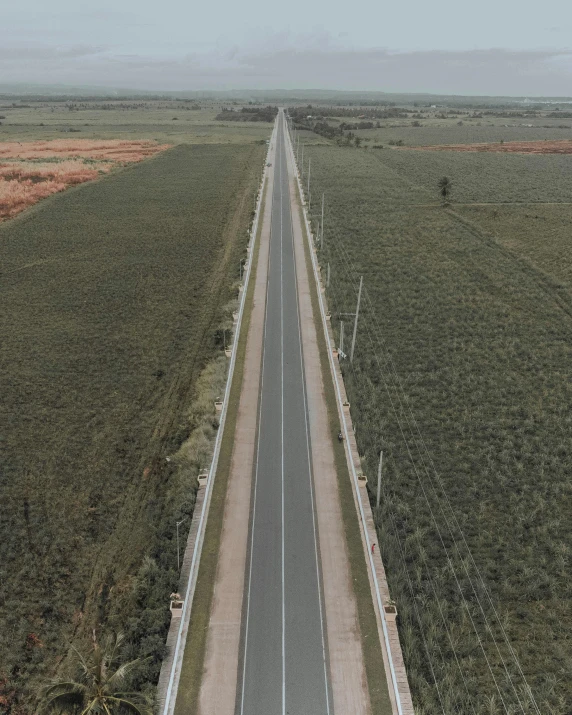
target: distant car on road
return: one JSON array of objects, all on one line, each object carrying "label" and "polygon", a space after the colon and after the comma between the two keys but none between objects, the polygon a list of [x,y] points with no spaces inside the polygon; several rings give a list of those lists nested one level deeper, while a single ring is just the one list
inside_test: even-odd
[{"label": "distant car on road", "polygon": [[267,163],[266,165],[267,167],[271,167],[273,165],[271,163]]}]

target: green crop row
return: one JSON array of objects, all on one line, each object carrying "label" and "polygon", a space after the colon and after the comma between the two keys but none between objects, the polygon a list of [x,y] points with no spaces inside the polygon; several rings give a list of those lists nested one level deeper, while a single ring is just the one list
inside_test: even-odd
[{"label": "green crop row", "polygon": [[477,208],[468,214],[438,205],[436,178],[445,174],[458,179],[466,198],[515,195],[528,186],[527,200],[534,200],[533,185],[537,184],[539,200],[561,191],[544,177],[569,174],[572,161],[556,157],[474,157],[438,154],[390,151],[380,153],[318,144],[305,147],[306,160],[311,156],[313,219],[316,224],[320,214],[319,197],[325,193],[324,241],[319,260],[324,274],[330,264],[330,283],[326,293],[337,339],[344,320],[344,350],[348,355],[360,275],[364,282],[354,361],[342,360],[359,450],[374,498],[379,450],[384,454],[381,507],[374,511],[391,593],[397,604],[400,635],[417,713],[538,713],[566,714],[572,707],[572,591],[569,573],[572,538],[568,524],[572,504],[571,469],[572,331],[569,284],[552,267],[568,243],[564,223],[551,221],[543,234],[539,219],[524,242],[493,231],[495,218],[481,227]]},{"label": "green crop row", "polygon": [[[150,656],[137,675],[139,688],[157,680],[169,618],[169,594],[178,587],[175,522],[192,513],[197,471],[207,466],[204,447],[217,429],[214,406],[216,379],[211,381],[204,368],[216,358],[213,370],[218,376],[229,309],[235,295],[263,159],[262,145],[181,145],[141,164],[51,198],[0,227],[1,305],[0,369],[2,374],[0,465],[0,674],[19,691],[32,692],[37,681],[52,674],[70,645],[89,635],[93,627],[109,626],[127,631],[131,657]],[[180,531],[183,544],[190,522],[187,517]]]}]

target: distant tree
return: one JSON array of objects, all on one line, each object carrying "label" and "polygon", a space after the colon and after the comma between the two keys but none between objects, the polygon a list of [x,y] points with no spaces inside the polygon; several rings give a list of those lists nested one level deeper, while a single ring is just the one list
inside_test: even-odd
[{"label": "distant tree", "polygon": [[46,686],[40,691],[40,712],[76,715],[152,715],[152,705],[142,694],[125,691],[132,672],[139,663],[140,659],[120,664],[120,653],[124,638],[122,633],[106,639],[102,647],[96,641],[91,651],[86,657],[77,651],[74,665],[76,671],[72,679],[56,679]]},{"label": "distant tree", "polygon": [[452,184],[451,180],[445,176],[440,179],[439,180],[438,184],[439,188],[439,192],[444,202],[446,202],[451,192]]},{"label": "distant tree", "polygon": [[355,145],[358,149],[360,146],[362,141],[361,137],[357,136],[356,136],[354,140]]}]

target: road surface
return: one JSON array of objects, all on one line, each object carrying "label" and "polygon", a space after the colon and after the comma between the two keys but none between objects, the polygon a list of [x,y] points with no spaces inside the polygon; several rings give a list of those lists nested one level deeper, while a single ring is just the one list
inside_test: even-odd
[{"label": "road surface", "polygon": [[302,351],[290,200],[284,134],[284,119],[281,114],[278,127],[274,183],[261,385],[248,555],[246,567],[244,605],[236,711],[240,715],[328,715],[333,712],[327,655],[325,612],[322,595],[318,538],[312,473],[310,436]]}]

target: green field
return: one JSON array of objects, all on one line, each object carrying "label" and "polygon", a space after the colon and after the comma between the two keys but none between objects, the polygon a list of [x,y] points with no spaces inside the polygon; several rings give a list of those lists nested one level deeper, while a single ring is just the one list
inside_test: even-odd
[{"label": "green field", "polygon": [[[397,603],[401,639],[417,713],[536,713],[527,689],[529,685],[541,713],[567,714],[572,709],[572,595],[568,573],[572,539],[568,525],[572,499],[570,484],[570,402],[572,398],[572,311],[570,206],[557,202],[568,201],[572,157],[484,155],[345,148],[306,133],[305,163],[311,157],[314,216],[319,217],[317,196],[326,195],[325,239],[319,262],[332,268],[327,296],[336,333],[345,319],[345,349],[348,353],[351,319],[340,314],[354,311],[360,274],[365,280],[354,363],[343,362],[358,444],[371,485],[375,482],[379,449],[384,451],[383,497],[377,521],[391,592]],[[453,203],[447,208],[440,205],[436,180],[445,174],[453,180]]]},{"label": "green field", "polygon": [[[264,148],[259,141],[249,143],[180,145],[142,163],[102,179],[53,196],[0,227],[1,316],[0,365],[2,376],[0,463],[0,680],[6,676],[19,693],[30,693],[40,678],[51,674],[72,643],[79,644],[95,624],[125,629],[130,644],[127,656],[152,656],[137,672],[135,686],[147,687],[158,675],[169,618],[168,596],[177,587],[175,521],[192,513],[197,472],[204,466],[217,427],[213,404],[225,373],[222,328],[227,326],[236,299],[238,275],[262,167]],[[188,518],[180,531],[183,539],[190,522]]]},{"label": "green field", "polygon": [[497,118],[493,120],[463,118],[463,126],[457,124],[458,120],[443,120],[421,121],[421,127],[413,127],[410,121],[399,123],[386,121],[385,126],[371,130],[357,130],[355,134],[362,138],[364,145],[382,145],[387,146],[392,142],[402,141],[406,145],[413,146],[451,144],[463,144],[483,142],[551,140],[569,140],[572,136],[572,120],[563,120],[562,125],[553,120],[535,120],[529,127],[523,124],[528,120],[521,120],[522,125],[509,124]]},{"label": "green field", "polygon": [[[366,106],[343,107],[345,111],[353,111],[354,117],[339,115],[334,106],[316,105],[304,107],[297,125],[310,128],[318,121],[326,121],[329,126],[338,130],[343,123],[362,122],[372,122],[373,128],[351,130],[354,135],[360,139],[364,148],[387,148],[398,143],[409,146],[464,144],[486,142],[552,140],[568,140],[572,138],[572,120],[567,105],[562,105],[560,112],[554,112],[554,107],[532,110],[514,105],[509,109],[503,105],[483,110],[477,106],[473,108],[451,109],[442,104],[436,107],[420,103],[415,106],[407,102],[393,109],[403,116],[388,118],[376,118],[375,112],[390,109],[385,106],[374,107]],[[323,120],[320,115],[323,111],[326,115]],[[299,107],[292,111],[300,112]]]},{"label": "green field", "polygon": [[233,106],[228,102],[224,103],[209,101],[199,103],[165,100],[142,101],[138,100],[118,101],[101,100],[37,101],[26,99],[14,102],[0,98],[0,142],[12,140],[27,141],[38,139],[153,139],[161,142],[202,144],[209,143],[248,143],[269,138],[272,125],[264,122],[248,122],[242,123],[218,121],[214,119],[224,106]]}]

